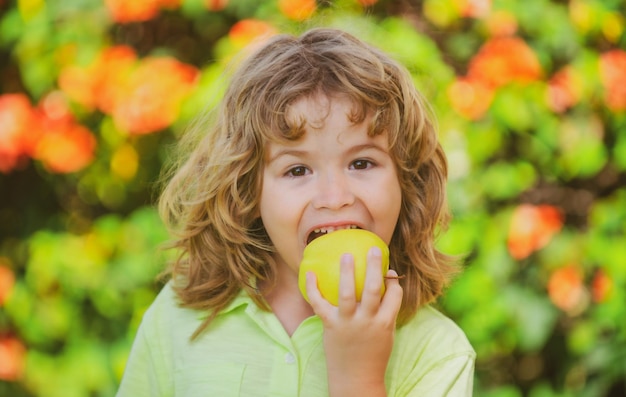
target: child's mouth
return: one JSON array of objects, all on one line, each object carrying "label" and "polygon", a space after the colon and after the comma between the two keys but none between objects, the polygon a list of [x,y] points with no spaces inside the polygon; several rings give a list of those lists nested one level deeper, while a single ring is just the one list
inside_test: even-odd
[{"label": "child's mouth", "polygon": [[307,245],[315,239],[319,237],[337,230],[348,229],[359,229],[359,227],[355,225],[346,225],[344,226],[340,226],[336,227],[330,226],[317,229],[310,233],[307,239]]}]

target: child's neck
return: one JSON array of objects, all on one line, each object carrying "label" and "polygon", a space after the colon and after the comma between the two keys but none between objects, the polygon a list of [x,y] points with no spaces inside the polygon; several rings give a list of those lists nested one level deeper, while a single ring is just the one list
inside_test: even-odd
[{"label": "child's neck", "polygon": [[299,290],[297,283],[297,275],[294,281],[293,279],[285,280],[280,277],[275,286],[270,289],[262,288],[262,294],[276,316],[285,329],[288,335],[292,336],[301,323],[307,318],[314,314],[313,310],[303,297]]}]

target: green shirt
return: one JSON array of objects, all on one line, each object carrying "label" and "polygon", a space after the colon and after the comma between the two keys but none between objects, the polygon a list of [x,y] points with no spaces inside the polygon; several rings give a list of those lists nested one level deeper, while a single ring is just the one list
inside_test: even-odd
[{"label": "green shirt", "polygon": [[[259,309],[246,294],[241,293],[196,340],[190,342],[190,337],[207,313],[179,307],[174,293],[168,283],[145,314],[134,342],[117,397],[167,396],[220,396],[323,397],[328,395],[326,365],[322,339],[323,326],[317,315],[306,319],[290,338],[274,314]],[[386,384],[389,396],[471,396],[472,392],[475,352],[458,326],[429,305],[420,309],[411,321],[396,331],[393,351],[387,367]]]}]

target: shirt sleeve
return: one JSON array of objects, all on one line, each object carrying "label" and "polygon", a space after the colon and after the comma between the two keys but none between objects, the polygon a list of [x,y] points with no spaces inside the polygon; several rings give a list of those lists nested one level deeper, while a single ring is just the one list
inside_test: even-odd
[{"label": "shirt sleeve", "polygon": [[428,371],[421,376],[421,378],[405,396],[408,397],[421,397],[425,396],[434,397],[471,397],[473,392],[473,388],[474,366],[475,358],[474,354],[462,354],[444,359],[437,363]]},{"label": "shirt sleeve", "polygon": [[473,395],[474,369],[476,354],[465,334],[454,322],[430,306],[425,306],[419,310],[411,320],[398,330],[386,378],[388,386],[389,395],[395,397],[467,397]]},{"label": "shirt sleeve", "polygon": [[163,345],[164,341],[159,336],[159,325],[156,318],[155,308],[151,307],[145,314],[133,343],[121,382],[116,397],[130,397],[145,396],[166,397],[173,396],[173,387],[171,379],[172,368],[169,368],[168,360],[164,358],[166,349]]}]

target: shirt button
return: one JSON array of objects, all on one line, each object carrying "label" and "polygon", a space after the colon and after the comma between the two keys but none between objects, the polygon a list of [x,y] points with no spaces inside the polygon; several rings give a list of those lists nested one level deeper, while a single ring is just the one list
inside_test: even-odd
[{"label": "shirt button", "polygon": [[290,352],[285,355],[285,363],[290,364],[292,364],[296,362],[296,360],[295,356],[291,353]]}]

